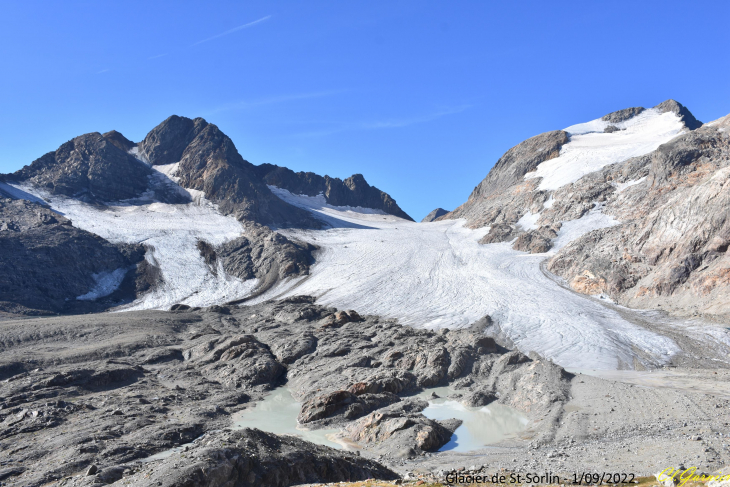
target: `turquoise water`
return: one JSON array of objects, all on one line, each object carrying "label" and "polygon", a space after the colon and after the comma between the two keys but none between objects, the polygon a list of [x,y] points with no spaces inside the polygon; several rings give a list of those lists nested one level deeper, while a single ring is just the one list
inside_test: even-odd
[{"label": "turquoise water", "polygon": [[[417,396],[429,401],[429,406],[422,412],[427,418],[441,420],[455,418],[464,422],[455,432],[450,441],[439,450],[463,452],[476,450],[514,436],[525,429],[528,419],[517,410],[495,403],[479,408],[465,406],[457,401],[445,397],[456,392],[446,387],[426,389]],[[311,430],[298,425],[297,418],[300,411],[301,403],[295,400],[288,387],[283,386],[274,390],[252,407],[233,414],[233,429],[250,427],[281,435],[293,435],[308,441],[338,449],[360,449],[358,445],[344,435],[342,430],[338,428]],[[175,452],[182,451],[182,446],[156,454],[144,461],[163,459]],[[442,397],[435,399],[430,397],[433,392]]]},{"label": "turquoise water", "polygon": [[[438,451],[446,451],[466,452],[479,449],[506,439],[512,438],[525,429],[529,421],[524,415],[515,409],[494,402],[484,407],[468,407],[455,400],[444,397],[455,392],[446,387],[426,390],[418,396],[428,400],[430,405],[422,412],[426,417],[436,420],[442,420],[454,418],[461,419],[463,423],[454,433],[450,441]],[[431,392],[443,397],[436,399],[430,399]]]},{"label": "turquoise water", "polygon": [[300,411],[301,403],[295,400],[288,387],[284,386],[276,389],[266,396],[253,407],[233,414],[234,429],[250,427],[277,434],[293,435],[314,443],[328,446],[339,449],[351,447],[352,442],[340,437],[341,429],[326,429],[310,430],[298,425],[297,418]]}]

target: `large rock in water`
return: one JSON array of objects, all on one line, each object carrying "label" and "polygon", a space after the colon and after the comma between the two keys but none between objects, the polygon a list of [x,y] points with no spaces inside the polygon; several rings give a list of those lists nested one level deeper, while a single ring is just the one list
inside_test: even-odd
[{"label": "large rock in water", "polygon": [[311,172],[295,172],[287,168],[269,164],[263,164],[256,167],[258,173],[267,184],[288,190],[293,194],[301,194],[312,196],[323,195],[328,203],[334,206],[342,206],[361,207],[381,210],[389,214],[413,221],[411,217],[402,210],[391,196],[375,187],[369,185],[362,174],[356,174],[344,180],[327,176],[323,177]]},{"label": "large rock in water", "polygon": [[102,202],[122,200],[137,197],[148,188],[148,176],[152,173],[151,169],[121,148],[124,147],[126,139],[117,132],[109,132],[107,137],[97,133],[81,135],[62,145],[55,152],[50,152],[18,171],[5,177],[8,181],[27,182],[50,193],[69,196],[87,201]]},{"label": "large rock in water", "polygon": [[[1,199],[0,205],[0,309],[11,312],[55,312],[81,310],[98,311],[111,304],[134,298],[137,268],[135,264],[143,260],[144,250],[140,245],[114,245],[98,236],[72,226],[69,220],[41,205],[23,200]],[[76,299],[86,295],[86,299]]]}]

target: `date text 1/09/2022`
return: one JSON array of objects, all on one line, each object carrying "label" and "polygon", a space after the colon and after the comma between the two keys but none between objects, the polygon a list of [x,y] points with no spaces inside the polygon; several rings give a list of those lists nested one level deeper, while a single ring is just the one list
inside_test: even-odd
[{"label": "date text 1/09/2022", "polygon": [[637,483],[635,480],[635,474],[610,472],[596,473],[584,472],[573,474],[572,478],[562,478],[558,475],[551,472],[539,473],[518,473],[486,475],[476,475],[452,471],[447,474],[445,479],[448,485],[453,485],[467,483],[477,484],[481,483],[504,484],[561,484],[584,485],[621,484]]}]

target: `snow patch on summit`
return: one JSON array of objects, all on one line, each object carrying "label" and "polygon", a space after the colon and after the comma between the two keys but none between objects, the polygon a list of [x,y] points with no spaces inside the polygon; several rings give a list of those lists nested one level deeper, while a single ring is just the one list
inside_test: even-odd
[{"label": "snow patch on summit", "polygon": [[[554,190],[578,180],[585,175],[599,170],[608,165],[625,161],[630,158],[640,156],[656,150],[660,145],[674,138],[682,132],[684,125],[679,117],[671,112],[661,113],[655,109],[647,109],[640,114],[620,123],[611,123],[598,119],[582,124],[574,125],[564,130],[570,134],[570,141],[563,146],[558,157],[539,164],[536,170],[525,175],[525,179],[542,178],[538,190]],[[609,124],[621,129],[611,133],[602,132]]]}]

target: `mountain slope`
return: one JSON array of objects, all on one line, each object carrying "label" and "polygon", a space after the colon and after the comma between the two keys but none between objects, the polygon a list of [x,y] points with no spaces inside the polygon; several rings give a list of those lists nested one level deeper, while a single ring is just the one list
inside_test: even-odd
[{"label": "mountain slope", "polygon": [[[146,286],[132,286],[130,309],[166,308],[175,303],[203,306],[231,301],[242,302],[266,291],[282,279],[307,275],[316,245],[292,241],[264,226],[318,228],[326,224],[310,212],[289,204],[274,194],[264,178],[275,166],[256,167],[242,158],[231,140],[214,125],[203,120],[172,116],[153,129],[138,145],[116,131],[79,136],[13,174],[1,176],[0,193],[3,197],[26,199],[45,205],[71,219],[76,227],[98,236],[98,240],[108,246],[144,243],[143,275],[153,274]],[[356,175],[344,182],[307,173],[320,182],[327,181],[334,201],[345,201],[355,206],[373,205],[405,215],[390,196],[368,185],[362,176]],[[48,262],[49,272],[64,273],[66,264],[81,258],[83,247],[80,240],[77,249],[65,250],[55,243],[48,243],[48,253],[68,253],[68,263]],[[32,241],[14,240],[19,247],[12,252],[24,255],[35,250]],[[0,295],[0,300],[19,303],[18,295],[8,292]],[[9,265],[14,257],[7,252],[0,255],[0,265]],[[32,209],[24,208],[25,218],[32,218]],[[105,300],[106,305],[119,305],[119,301]]]},{"label": "mountain slope", "polygon": [[[623,223],[614,227],[585,235],[565,248],[550,260],[548,268],[567,280],[573,289],[588,294],[602,293],[627,306],[643,308],[661,308],[680,314],[698,314],[727,315],[730,311],[730,259],[727,255],[730,231],[730,117],[726,117],[680,136],[646,156],[629,161],[622,167],[611,167],[592,178],[592,188],[605,188],[606,211]],[[627,182],[611,187],[610,180],[620,178],[622,172]]]},{"label": "mountain slope", "polygon": [[147,266],[142,265],[144,250],[141,245],[114,245],[91,233],[74,227],[68,219],[38,204],[22,200],[0,199],[0,311],[32,313],[99,311],[107,307],[122,304],[134,298],[136,290],[143,291],[147,285]]},{"label": "mountain slope", "polygon": [[[730,239],[729,191],[727,182],[730,159],[727,117],[703,126],[682,104],[669,100],[651,109],[631,108],[611,113],[599,119],[528,139],[506,153],[463,205],[443,218],[465,218],[472,227],[490,226],[481,243],[512,242],[514,249],[534,253],[557,252],[548,262],[548,269],[566,280],[573,290],[586,294],[607,296],[625,306],[653,309],[658,307],[682,315],[702,314],[720,317],[730,313],[730,265],[725,255]],[[566,224],[604,221],[566,245],[558,234],[566,234]],[[561,249],[553,247],[561,240]]]},{"label": "mountain slope", "polygon": [[[612,113],[600,119],[532,137],[512,148],[497,162],[487,176],[475,189],[465,203],[441,219],[466,218],[469,225],[476,228],[497,223],[514,226],[526,215],[540,213],[545,205],[550,205],[550,195],[556,190],[608,165],[625,161],[633,157],[649,153],[699,122],[682,106],[671,99],[651,109],[631,109]],[[528,230],[527,225],[521,224],[522,230]]]}]

